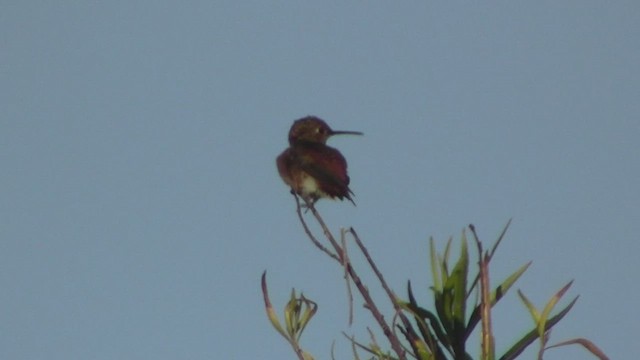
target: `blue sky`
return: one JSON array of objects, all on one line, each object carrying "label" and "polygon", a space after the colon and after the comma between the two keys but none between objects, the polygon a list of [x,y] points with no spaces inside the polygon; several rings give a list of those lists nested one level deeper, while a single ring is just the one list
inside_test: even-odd
[{"label": "blue sky", "polygon": [[[407,279],[427,304],[430,284],[427,241],[433,235],[440,249],[449,236],[458,238],[464,225],[474,223],[485,242],[492,243],[510,217],[514,219],[491,273],[500,280],[531,259],[533,264],[518,285],[539,306],[569,280],[576,279],[569,295],[581,295],[576,307],[552,333],[552,342],[580,336],[592,339],[614,359],[639,353],[637,311],[640,293],[634,281],[638,274],[640,179],[640,71],[640,6],[635,2],[566,1],[469,3],[391,2],[129,2],[6,2],[0,10],[0,160],[2,165],[0,215],[0,357],[8,359],[198,359],[295,358],[285,342],[271,328],[264,315],[258,278],[267,269],[273,303],[284,304],[292,286],[319,303],[319,311],[302,342],[318,359],[327,358],[334,340],[338,357],[349,358],[350,348],[341,330],[367,341],[365,326],[372,324],[368,313],[358,310],[354,327],[346,324],[347,304],[340,269],[310,244],[296,219],[293,200],[277,174],[273,160],[287,146],[286,135],[293,120],[311,114],[324,118],[334,129],[363,131],[364,137],[340,137],[329,141],[347,157],[357,206],[324,200],[317,206],[333,229],[354,225],[395,291],[404,296]],[[513,293],[496,308],[494,322],[499,353],[531,327],[529,315]],[[577,347],[549,351],[546,359],[585,359],[588,353]]]}]

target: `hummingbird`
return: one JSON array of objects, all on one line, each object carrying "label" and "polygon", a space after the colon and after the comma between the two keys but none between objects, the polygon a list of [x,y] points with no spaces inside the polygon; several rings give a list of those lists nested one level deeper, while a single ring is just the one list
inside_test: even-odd
[{"label": "hummingbird", "polygon": [[291,187],[292,192],[299,195],[312,204],[321,198],[342,199],[346,198],[355,205],[352,197],[353,193],[348,186],[350,181],[347,171],[347,162],[340,152],[336,149],[326,145],[328,138],[334,135],[346,134],[357,135],[363,135],[363,133],[355,131],[339,131],[333,130],[321,119],[315,116],[308,116],[294,121],[288,135],[289,147],[277,157],[276,162],[279,173],[285,183]]}]

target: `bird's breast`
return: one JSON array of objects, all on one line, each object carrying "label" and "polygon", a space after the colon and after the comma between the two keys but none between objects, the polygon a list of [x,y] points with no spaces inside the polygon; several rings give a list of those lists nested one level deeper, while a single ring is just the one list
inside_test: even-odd
[{"label": "bird's breast", "polygon": [[298,192],[306,196],[319,197],[328,197],[328,195],[323,191],[318,182],[318,180],[313,177],[305,172],[301,172],[297,180],[297,187]]}]

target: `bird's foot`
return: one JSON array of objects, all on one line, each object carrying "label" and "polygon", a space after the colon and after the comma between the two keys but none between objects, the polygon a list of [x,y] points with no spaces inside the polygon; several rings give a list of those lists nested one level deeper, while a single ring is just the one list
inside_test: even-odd
[{"label": "bird's foot", "polygon": [[301,208],[305,208],[304,213],[306,214],[310,209],[314,209],[315,202],[318,200],[314,198],[309,198],[301,196],[301,199],[302,197],[304,203],[302,205],[301,203]]}]

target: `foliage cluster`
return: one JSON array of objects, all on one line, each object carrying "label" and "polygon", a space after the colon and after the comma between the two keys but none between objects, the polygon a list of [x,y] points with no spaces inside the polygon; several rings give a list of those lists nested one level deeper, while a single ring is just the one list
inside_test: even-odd
[{"label": "foliage cluster", "polygon": [[[360,352],[366,352],[370,359],[385,360],[403,360],[411,358],[422,360],[470,360],[474,358],[469,352],[468,344],[472,333],[480,326],[481,345],[479,360],[510,360],[518,358],[526,348],[538,342],[538,359],[542,359],[546,350],[554,347],[578,344],[582,346],[597,358],[603,360],[609,358],[588,339],[576,338],[548,346],[550,331],[571,309],[577,300],[578,295],[557,311],[556,306],[570,288],[572,280],[554,294],[540,310],[518,289],[517,294],[533,319],[532,329],[510,347],[504,354],[496,355],[495,350],[491,316],[494,307],[509,291],[531,264],[525,263],[492,289],[489,273],[490,264],[508,228],[508,223],[490,250],[485,250],[472,224],[467,229],[472,235],[476,250],[477,261],[471,261],[467,231],[462,231],[459,254],[456,260],[452,262],[451,239],[447,242],[443,253],[437,252],[434,240],[430,239],[430,267],[433,284],[431,288],[433,306],[417,301],[410,282],[407,287],[407,297],[404,301],[390,289],[368,251],[353,228],[341,231],[339,244],[313,205],[308,203],[302,206],[296,197],[298,216],[308,237],[317,247],[344,268],[350,300],[353,285],[361,295],[364,305],[370,312],[388,341],[388,345],[379,344],[372,332],[370,342],[365,344],[347,335],[352,345],[354,359],[360,359]],[[280,321],[269,298],[265,272],[262,277],[262,288],[266,311],[271,324],[291,345],[299,360],[310,360],[315,358],[300,346],[301,335],[317,311],[316,303],[293,290],[284,310],[284,326]],[[395,311],[391,325],[384,317],[379,309],[378,300],[373,300],[347,255],[346,239],[348,235],[353,239],[379,281]],[[326,246],[310,231],[300,207],[307,207],[321,227],[330,247]]]}]

